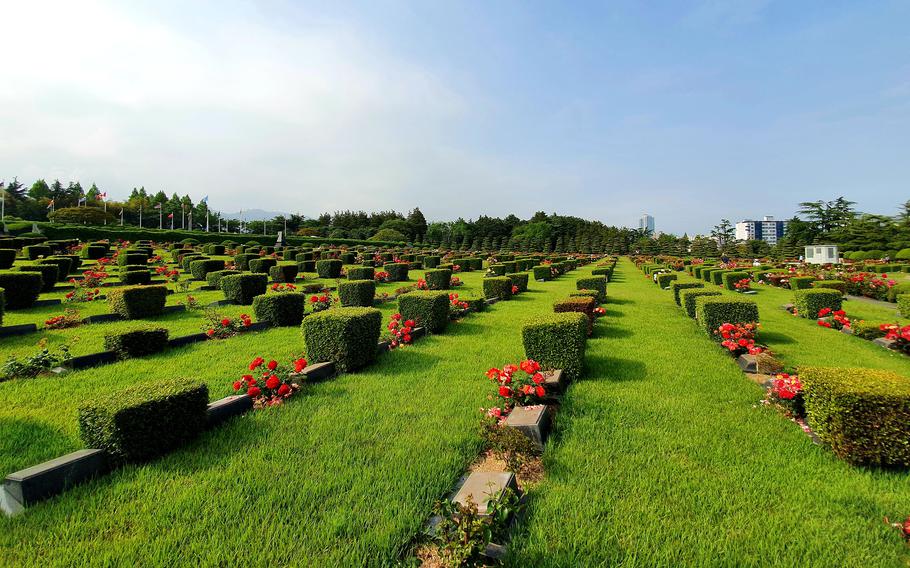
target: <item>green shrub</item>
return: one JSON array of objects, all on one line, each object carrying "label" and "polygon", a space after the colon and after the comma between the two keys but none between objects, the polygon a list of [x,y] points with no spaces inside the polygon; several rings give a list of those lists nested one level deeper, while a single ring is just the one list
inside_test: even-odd
[{"label": "green shrub", "polygon": [[169,330],[164,328],[140,328],[114,334],[105,334],[104,339],[104,349],[116,352],[120,358],[142,357],[164,351],[168,346]]},{"label": "green shrub", "polygon": [[593,276],[589,277],[576,279],[576,289],[579,290],[585,289],[592,290],[598,291],[597,302],[602,303],[606,301],[607,278],[604,276]]},{"label": "green shrub", "polygon": [[612,275],[613,269],[611,268],[596,268],[592,270],[591,274],[595,276],[603,276],[609,281]]},{"label": "green shrub", "polygon": [[839,291],[830,289],[811,288],[809,289],[801,289],[793,291],[793,302],[798,315],[805,318],[813,319],[817,318],[820,310],[824,308],[831,308],[832,311],[840,310],[842,305],[842,296]]},{"label": "green shrub", "polygon": [[858,321],[851,321],[851,325],[852,335],[861,339],[872,340],[886,336],[886,331],[881,330],[879,323],[869,322],[865,320],[860,320]]},{"label": "green shrub", "polygon": [[897,296],[901,294],[910,293],[910,282],[903,282],[897,284],[889,289],[887,295],[887,300],[890,302],[896,302]]},{"label": "green shrub", "polygon": [[237,269],[241,271],[249,270],[249,264],[251,260],[259,259],[259,256],[255,254],[243,253],[239,253],[234,256],[234,262]]},{"label": "green shrub", "polygon": [[104,245],[99,245],[91,244],[83,247],[82,252],[83,257],[90,260],[97,260],[105,257],[109,251],[108,246]]},{"label": "green shrub", "polygon": [[715,267],[704,267],[701,272],[701,279],[707,283],[711,283],[712,279],[711,275],[714,271],[721,270]]},{"label": "green shrub", "polygon": [[208,259],[202,260],[194,260],[190,262],[190,272],[193,278],[197,280],[206,280],[208,273],[225,270],[225,264],[224,260]]},{"label": "green shrub", "polygon": [[142,268],[123,270],[119,273],[119,278],[122,283],[128,285],[138,285],[149,284],[151,281],[151,273],[148,269]]},{"label": "green shrub", "polygon": [[697,298],[704,296],[720,296],[721,292],[704,289],[691,289],[689,290],[682,290],[680,294],[681,298],[681,305],[685,308],[687,315],[691,318],[696,318],[696,304]]},{"label": "green shrub", "polygon": [[902,316],[906,318],[910,318],[910,294],[899,294],[897,297],[897,304],[900,312]]},{"label": "green shrub", "polygon": [[17,268],[21,272],[36,272],[41,274],[42,278],[42,283],[41,292],[49,292],[53,290],[58,280],[59,272],[58,266],[54,264],[47,265],[35,264],[31,264],[27,265],[22,265]]},{"label": "green shrub", "polygon": [[90,403],[79,409],[79,423],[81,436],[86,447],[104,449],[115,463],[126,462],[142,462],[162,455],[197,437],[206,428],[207,418],[208,390],[205,384],[195,380],[178,379],[137,385],[114,393],[95,395]]},{"label": "green shrub", "polygon": [[896,467],[910,466],[910,379],[890,371],[867,369],[805,367],[800,369],[800,376],[809,424],[822,441],[827,442],[837,456],[854,465]]},{"label": "green shrub", "polygon": [[268,323],[273,326],[279,327],[300,325],[304,317],[306,298],[305,294],[297,292],[283,292],[255,296],[252,304],[254,313],[257,321]]},{"label": "green shrub", "polygon": [[70,258],[62,256],[52,256],[38,261],[38,264],[52,264],[58,266],[57,282],[64,282],[68,280],[73,261]]},{"label": "green shrub", "polygon": [[312,273],[316,271],[316,261],[312,260],[307,261],[302,261],[297,263],[299,273]]},{"label": "green shrub", "polygon": [[200,260],[206,260],[209,258],[198,253],[183,254],[180,263],[181,266],[185,272],[190,272],[190,267],[192,262]]},{"label": "green shrub", "polygon": [[294,255],[294,260],[299,263],[306,261],[315,261],[314,252],[302,252]]},{"label": "green shrub", "polygon": [[221,288],[225,295],[225,299],[237,304],[244,305],[250,305],[256,296],[261,295],[266,293],[268,284],[268,276],[260,273],[256,274],[250,273],[248,274],[241,274],[224,276],[220,282]]},{"label": "green shrub", "polygon": [[409,269],[407,263],[388,263],[383,266],[384,271],[388,273],[391,281],[407,281],[409,277]]},{"label": "green shrub", "polygon": [[422,260],[423,265],[425,269],[434,269],[439,265],[441,260],[439,256],[431,255],[429,256],[424,256]]},{"label": "green shrub", "polygon": [[724,323],[737,324],[759,322],[758,305],[752,299],[725,296],[717,297],[706,297],[702,296],[696,300],[696,318],[699,323],[708,334],[712,334]]},{"label": "green shrub", "polygon": [[339,278],[343,265],[341,261],[337,259],[324,259],[322,260],[316,261],[315,265],[317,274],[318,274],[319,278],[334,279]]},{"label": "green shrub", "polygon": [[414,291],[398,296],[398,308],[403,320],[414,320],[418,326],[423,326],[431,333],[440,333],[444,331],[449,321],[449,300],[448,293],[444,291]]},{"label": "green shrub", "polygon": [[505,276],[506,272],[506,268],[504,264],[499,263],[497,264],[491,264],[489,268],[495,276]]},{"label": "green shrub", "polygon": [[150,286],[145,285],[141,286],[131,286],[107,290],[107,300],[112,313],[116,313],[127,319],[141,319],[160,315],[163,311],[166,302],[167,290],[166,285],[156,285]]},{"label": "green shrub", "polygon": [[147,265],[149,257],[146,253],[142,252],[121,251],[117,257],[117,262],[118,266],[133,265]]},{"label": "green shrub", "polygon": [[548,281],[551,277],[551,269],[549,265],[540,265],[532,267],[533,276],[535,280],[540,281]]},{"label": "green shrub", "polygon": [[670,284],[677,279],[677,274],[669,273],[661,273],[656,275],[656,283],[660,289],[664,289],[669,288]]},{"label": "green shrub", "polygon": [[294,283],[296,280],[298,272],[298,268],[297,264],[291,263],[281,263],[270,267],[268,271],[271,281],[279,283]]},{"label": "green shrub", "polygon": [[347,271],[347,276],[349,280],[373,280],[375,276],[375,269],[372,267],[366,267],[363,266],[359,267],[350,267]]},{"label": "green shrub", "polygon": [[497,298],[501,301],[510,300],[512,295],[512,282],[510,278],[506,277],[491,277],[483,279],[483,291],[484,297],[488,299]]},{"label": "green shrub", "polygon": [[271,268],[277,265],[277,259],[269,257],[261,257],[249,261],[249,268],[252,273],[268,274]]},{"label": "green shrub", "polygon": [[29,260],[34,260],[51,255],[52,250],[49,246],[45,245],[32,245],[23,247],[23,252]]},{"label": "green shrub", "polygon": [[723,276],[731,271],[723,268],[718,270],[711,271],[711,283],[719,286],[723,285]]},{"label": "green shrub", "polygon": [[210,272],[206,274],[206,282],[208,286],[214,287],[220,289],[220,283],[222,278],[226,276],[231,275],[240,274],[240,271],[236,270],[218,270],[220,271]]},{"label": "green shrub", "polygon": [[471,270],[482,270],[483,266],[483,259],[476,257],[473,257],[466,259],[469,266]]},{"label": "green shrub", "polygon": [[5,271],[0,271],[0,288],[5,289],[5,307],[9,309],[23,309],[31,307],[39,297],[43,287],[43,275],[39,272]]},{"label": "green shrub", "polygon": [[599,297],[599,292],[596,290],[582,289],[576,291],[569,294],[570,297],[583,297],[590,298],[597,301]]},{"label": "green shrub", "polygon": [[450,286],[452,271],[448,269],[434,269],[425,271],[425,280],[430,290],[447,290]]},{"label": "green shrub", "polygon": [[744,279],[751,279],[750,274],[742,271],[730,271],[724,273],[722,276],[722,283],[724,288],[731,291],[736,290],[735,284]]},{"label": "green shrub", "polygon": [[342,306],[347,307],[372,307],[375,296],[376,285],[374,280],[354,280],[352,281],[343,281],[338,284],[338,294]]},{"label": "green shrub", "polygon": [[522,326],[522,337],[526,358],[536,360],[544,370],[562,369],[568,379],[576,379],[580,377],[584,368],[584,359],[586,344],[588,320],[584,314],[576,313],[556,313],[540,316]]},{"label": "green shrub", "polygon": [[16,249],[0,249],[0,270],[4,270],[8,269],[12,267],[15,261],[16,257]]},{"label": "green shrub", "polygon": [[302,328],[307,358],[311,363],[328,361],[333,362],[339,372],[355,371],[371,363],[376,357],[382,319],[382,314],[378,309],[359,307],[341,307],[314,313],[303,319]]},{"label": "green shrub", "polygon": [[704,284],[700,282],[673,282],[670,286],[673,294],[675,302],[678,306],[682,306],[681,299],[681,291],[689,289],[704,288]]},{"label": "green shrub", "polygon": [[812,288],[813,284],[816,280],[816,278],[812,276],[798,276],[789,278],[790,288],[792,290],[799,290],[808,289]]},{"label": "green shrub", "polygon": [[813,287],[817,289],[820,288],[829,289],[833,289],[839,291],[842,295],[846,295],[846,282],[842,280],[818,280],[813,283]]},{"label": "green shrub", "polygon": [[517,286],[519,292],[526,292],[528,289],[529,274],[525,273],[507,273],[506,275],[512,282],[513,286]]},{"label": "green shrub", "polygon": [[597,306],[597,299],[587,296],[568,297],[553,303],[553,309],[555,313],[577,312],[585,315],[588,320],[586,334],[591,335],[593,331],[593,325],[595,317],[594,310]]},{"label": "green shrub", "polygon": [[0,326],[2,326],[4,313],[5,313],[5,303],[6,305],[5,296],[5,290],[2,288],[0,288]]}]

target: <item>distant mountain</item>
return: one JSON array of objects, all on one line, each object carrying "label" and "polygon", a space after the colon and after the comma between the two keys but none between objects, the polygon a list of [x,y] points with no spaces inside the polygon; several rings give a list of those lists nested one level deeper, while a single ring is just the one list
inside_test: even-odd
[{"label": "distant mountain", "polygon": [[[269,211],[258,209],[252,209],[248,210],[242,210],[242,219],[246,221],[271,220],[277,216],[289,216],[288,213],[276,211]],[[222,218],[227,219],[241,219],[241,212],[237,212],[235,213],[222,213]]]}]

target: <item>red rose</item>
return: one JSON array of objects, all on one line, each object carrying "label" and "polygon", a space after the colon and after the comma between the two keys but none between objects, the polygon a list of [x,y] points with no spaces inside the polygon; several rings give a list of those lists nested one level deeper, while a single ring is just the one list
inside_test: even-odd
[{"label": "red rose", "polygon": [[247,390],[247,395],[251,397],[251,398],[255,398],[261,395],[261,390],[259,387],[253,386]]},{"label": "red rose", "polygon": [[221,325],[224,326],[229,326],[231,322],[232,321],[228,318],[223,318],[221,321]]},{"label": "red rose", "polygon": [[271,359],[267,365],[267,368],[272,371],[276,369],[278,365],[277,361]]},{"label": "red rose", "polygon": [[544,382],[544,378],[542,374],[538,372],[538,373],[534,374],[532,378],[532,379],[534,383],[539,385],[543,383]]},{"label": "red rose", "polygon": [[499,369],[495,368],[492,368],[487,371],[486,375],[491,379],[498,379],[500,373]]},{"label": "red rose", "polygon": [[310,297],[310,301],[311,303],[315,303],[319,301],[318,297],[314,295]]},{"label": "red rose", "polygon": [[405,327],[413,328],[416,324],[414,321],[409,319],[405,321]]},{"label": "red rose", "polygon": [[545,396],[545,389],[541,386],[537,386],[536,389],[536,395],[541,398]]},{"label": "red rose", "polygon": [[300,373],[307,366],[307,362],[306,359],[301,358],[294,361],[294,365],[295,371],[296,373]]},{"label": "red rose", "polygon": [[412,340],[411,335],[406,334],[405,336],[404,334],[403,341],[406,343],[410,343]]},{"label": "red rose", "polygon": [[290,387],[286,384],[282,384],[278,389],[277,394],[280,396],[287,396],[291,391]]},{"label": "red rose", "polygon": [[213,329],[210,329],[206,331],[207,336],[212,337],[214,334],[215,333]]},{"label": "red rose", "polygon": [[273,390],[277,388],[281,383],[280,379],[276,376],[272,374],[267,380],[265,384],[266,387]]},{"label": "red rose", "polygon": [[500,386],[498,391],[500,396],[505,398],[509,398],[511,395],[511,390],[509,387],[505,386]]},{"label": "red rose", "polygon": [[249,368],[251,370],[253,370],[263,364],[264,360],[262,357],[257,357],[250,363]]},{"label": "red rose", "polygon": [[235,381],[233,384],[233,389],[236,391],[241,390],[239,389],[243,386],[242,385],[241,381]]}]

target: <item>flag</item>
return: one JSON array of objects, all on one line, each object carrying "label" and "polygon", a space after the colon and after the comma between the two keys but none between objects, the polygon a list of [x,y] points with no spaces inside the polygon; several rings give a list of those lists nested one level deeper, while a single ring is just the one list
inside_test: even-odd
[{"label": "flag", "polygon": [[166,217],[169,219],[173,219],[174,218],[174,214],[172,213],[168,213],[170,214]]},{"label": "flag", "polygon": [[54,201],[53,199],[49,201],[47,208],[50,209],[54,206]]},{"label": "flag", "polygon": [[160,203],[156,203],[154,207],[156,209],[160,209],[162,208],[162,204]]},{"label": "flag", "polygon": [[209,198],[210,197],[206,195],[205,197],[201,199],[200,203],[208,204],[207,203],[207,202]]},{"label": "flag", "polygon": [[97,200],[104,200],[106,197],[106,193],[99,193],[95,196]]},{"label": "flag", "polygon": [[80,204],[82,204],[86,202],[86,198],[83,196],[78,200],[77,205]]}]

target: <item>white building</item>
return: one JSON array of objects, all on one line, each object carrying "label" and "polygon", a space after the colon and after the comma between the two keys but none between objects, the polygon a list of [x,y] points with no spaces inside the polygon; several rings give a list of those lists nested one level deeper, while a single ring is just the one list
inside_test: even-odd
[{"label": "white building", "polygon": [[655,231],[655,221],[654,217],[648,214],[643,214],[639,221],[639,230],[646,230],[653,234]]},{"label": "white building", "polygon": [[735,236],[737,240],[762,240],[773,246],[777,244],[778,240],[784,236],[788,221],[775,220],[773,216],[765,216],[761,221],[753,220],[743,220],[735,224]]},{"label": "white building", "polygon": [[839,250],[837,245],[810,245],[804,247],[804,258],[806,263],[811,264],[834,264],[839,263]]}]

